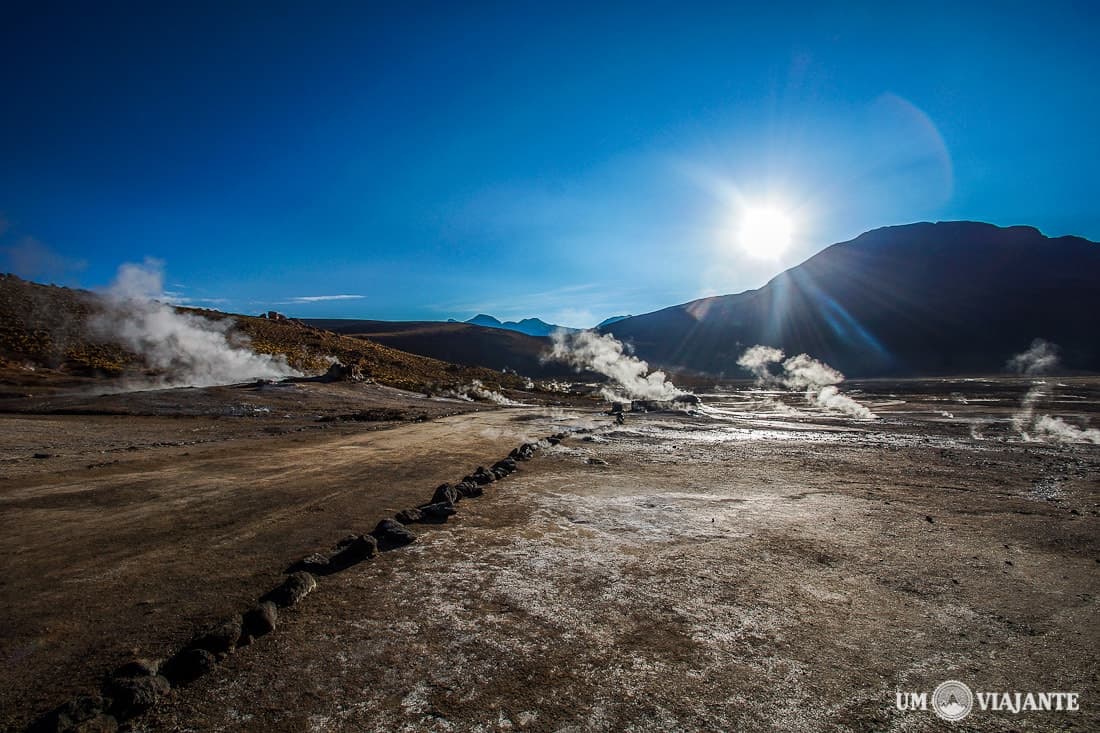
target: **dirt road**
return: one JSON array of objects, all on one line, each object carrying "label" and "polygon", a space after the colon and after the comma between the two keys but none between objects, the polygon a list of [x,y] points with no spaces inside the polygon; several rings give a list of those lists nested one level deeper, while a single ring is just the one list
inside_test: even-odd
[{"label": "dirt road", "polygon": [[[522,409],[462,415],[375,432],[349,425],[337,430],[122,451],[123,462],[114,463],[112,455],[89,469],[84,454],[41,461],[38,470],[0,481],[0,686],[0,725],[17,725],[86,688],[95,688],[104,673],[134,654],[160,657],[187,640],[198,627],[245,608],[278,582],[289,561],[328,547],[348,533],[369,531],[379,519],[429,499],[435,486],[503,457],[533,429],[521,419]],[[14,442],[37,434],[51,436],[56,444],[68,445],[64,434],[119,430],[130,435],[163,433],[168,422],[161,418],[59,416],[5,417],[3,427]]]}]

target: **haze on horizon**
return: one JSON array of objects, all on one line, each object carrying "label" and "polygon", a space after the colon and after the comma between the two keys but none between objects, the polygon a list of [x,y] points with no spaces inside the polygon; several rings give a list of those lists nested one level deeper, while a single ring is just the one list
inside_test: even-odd
[{"label": "haze on horizon", "polygon": [[[481,311],[510,321],[530,316],[584,328],[612,315],[642,313],[698,297],[754,288],[820,249],[873,228],[922,220],[969,219],[1100,239],[1097,119],[1095,11],[1084,2],[897,9],[855,3],[825,9],[809,3],[644,8],[631,5],[455,8],[447,5],[313,10],[288,4],[249,8],[170,8],[136,4],[84,9],[46,3],[6,8],[0,19],[0,75],[10,111],[0,118],[0,269],[38,280],[102,288],[122,262],[163,261],[168,291],[179,301],[243,313],[274,309],[303,317],[463,320]],[[743,246],[746,230],[773,243],[763,248]]]}]

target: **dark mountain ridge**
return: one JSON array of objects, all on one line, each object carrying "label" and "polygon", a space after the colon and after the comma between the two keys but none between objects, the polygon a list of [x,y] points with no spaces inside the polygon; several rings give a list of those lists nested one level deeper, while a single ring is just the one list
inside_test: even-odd
[{"label": "dark mountain ridge", "polygon": [[1001,227],[977,222],[937,222],[888,227],[867,232],[848,242],[833,245],[753,291],[702,299],[622,320],[599,329],[633,345],[638,356],[666,368],[724,376],[744,376],[735,361],[745,348],[755,344],[775,345],[790,354],[807,352],[853,377],[904,376],[1000,372],[1011,355],[1026,349],[1033,338],[1040,337],[1060,345],[1064,367],[1079,371],[1100,371],[1100,339],[1097,335],[1100,310],[1100,244],[1074,236],[1049,238],[1030,226]]},{"label": "dark mountain ridge", "polygon": [[480,326],[513,331],[536,337],[546,337],[558,330],[573,331],[572,329],[545,322],[538,318],[525,318],[519,321],[507,321],[503,322],[493,316],[485,314],[479,314],[464,323]]},{"label": "dark mountain ridge", "polygon": [[543,362],[541,358],[550,348],[549,338],[532,336],[508,329],[482,326],[461,322],[348,320],[338,319],[307,319],[305,323],[336,333],[369,340],[395,349],[468,366],[488,366],[497,370],[509,369],[529,377],[563,377],[576,374],[568,365],[554,362]]}]

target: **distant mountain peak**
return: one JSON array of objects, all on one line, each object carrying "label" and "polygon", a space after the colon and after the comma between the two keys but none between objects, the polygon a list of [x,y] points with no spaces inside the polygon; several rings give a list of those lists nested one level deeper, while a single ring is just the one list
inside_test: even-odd
[{"label": "distant mountain peak", "polygon": [[465,322],[472,324],[496,328],[500,328],[504,326],[501,321],[490,315],[484,314],[479,314]]},{"label": "distant mountain peak", "polygon": [[519,321],[509,321],[503,322],[492,316],[485,314],[480,314],[470,319],[466,323],[485,327],[496,328],[514,331],[532,336],[545,337],[558,330],[572,331],[576,330],[545,322],[538,318],[525,318]]},{"label": "distant mountain peak", "polygon": [[607,318],[595,326],[596,329],[598,329],[629,318],[631,318],[634,316],[627,314],[629,315],[624,315],[614,316]]}]

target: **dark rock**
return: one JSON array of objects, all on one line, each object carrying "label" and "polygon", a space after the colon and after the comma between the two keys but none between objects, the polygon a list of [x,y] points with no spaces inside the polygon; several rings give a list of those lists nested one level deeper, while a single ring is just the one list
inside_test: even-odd
[{"label": "dark rock", "polygon": [[270,601],[280,608],[290,607],[295,605],[316,588],[316,581],[312,575],[304,571],[296,571],[288,576],[281,585],[268,593],[262,600]]},{"label": "dark rock", "polygon": [[28,729],[35,733],[57,733],[75,731],[117,731],[117,722],[112,716],[105,714],[111,703],[111,699],[98,695],[81,695],[69,701],[40,717]]},{"label": "dark rock", "polygon": [[446,522],[447,518],[457,513],[456,510],[452,504],[444,502],[430,504],[421,507],[420,510],[422,516],[421,521],[431,523],[442,523]]},{"label": "dark rock", "polygon": [[511,473],[517,470],[518,467],[514,459],[506,458],[494,464],[492,468],[495,470],[500,469],[507,473]]},{"label": "dark rock", "polygon": [[355,542],[362,535],[354,534],[349,534],[340,540],[336,545],[337,549],[341,549]]},{"label": "dark rock", "polygon": [[399,522],[391,519],[383,519],[370,534],[377,540],[378,550],[387,551],[410,544],[416,540],[415,535]]},{"label": "dark rock", "polygon": [[227,654],[234,649],[242,633],[242,616],[236,615],[217,624],[196,638],[190,646],[208,651],[215,655]]},{"label": "dark rock", "polygon": [[275,630],[277,622],[277,609],[273,602],[264,602],[245,613],[242,620],[242,636],[237,645],[245,645]]},{"label": "dark rock", "polygon": [[464,478],[463,481],[483,486],[493,482],[497,479],[493,474],[483,467],[479,466],[474,473]]},{"label": "dark rock", "polygon": [[536,444],[530,443],[524,443],[510,453],[509,457],[518,460],[530,460],[533,456],[538,447]]},{"label": "dark rock", "polygon": [[395,515],[395,520],[403,524],[409,524],[416,523],[422,520],[422,514],[420,509],[415,508],[403,509]]},{"label": "dark rock", "polygon": [[602,466],[608,466],[608,461],[599,458],[591,457],[586,460],[589,465]]},{"label": "dark rock", "polygon": [[33,454],[33,458],[38,459],[47,459],[52,457],[52,455],[48,453],[40,453],[42,452]]},{"label": "dark rock", "polygon": [[454,504],[458,502],[461,498],[461,494],[452,486],[446,483],[437,487],[429,503],[434,504],[444,502]]},{"label": "dark rock", "polygon": [[103,713],[96,716],[75,726],[72,730],[72,733],[116,733],[119,729],[119,723],[115,716]]},{"label": "dark rock", "polygon": [[116,678],[151,676],[158,674],[160,665],[159,660],[143,658],[136,658],[118,667],[110,676]]},{"label": "dark rock", "polygon": [[325,375],[317,378],[317,381],[326,382],[359,382],[364,381],[365,377],[361,366],[357,364],[349,365],[344,365],[339,362],[335,362],[329,368]]},{"label": "dark rock", "polygon": [[152,707],[161,697],[171,690],[168,679],[159,675],[150,676],[118,678],[111,681],[108,691],[112,701],[110,712],[118,719],[124,720],[137,716]]},{"label": "dark rock", "polygon": [[184,684],[191,682],[210,671],[216,666],[216,657],[205,649],[189,648],[180,652],[167,661],[163,666],[162,673],[173,685]]},{"label": "dark rock", "polygon": [[547,441],[551,446],[555,446],[561,443],[561,439],[555,436],[552,436],[547,439]]},{"label": "dark rock", "polygon": [[460,496],[467,498],[481,496],[484,492],[481,486],[473,482],[462,481],[454,486]]},{"label": "dark rock", "polygon": [[291,573],[298,571],[304,571],[316,575],[326,575],[331,571],[329,558],[320,553],[315,553],[293,563],[286,572]]},{"label": "dark rock", "polygon": [[330,558],[328,564],[329,572],[338,572],[372,557],[377,552],[377,543],[374,538],[368,535],[360,535],[346,545],[338,552]]}]

